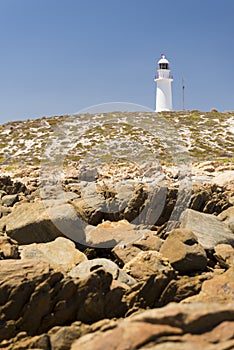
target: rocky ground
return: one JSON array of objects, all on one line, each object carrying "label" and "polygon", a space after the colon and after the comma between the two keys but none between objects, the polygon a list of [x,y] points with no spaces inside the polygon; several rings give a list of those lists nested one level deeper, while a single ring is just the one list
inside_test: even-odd
[{"label": "rocky ground", "polygon": [[158,115],[157,128],[153,129],[154,113],[118,113],[81,117],[81,127],[77,128],[77,118],[57,117],[8,123],[1,126],[0,204],[1,208],[0,233],[0,349],[82,350],[116,349],[120,350],[135,349],[194,349],[223,350],[234,349],[234,118],[232,113],[204,112],[193,111]]}]

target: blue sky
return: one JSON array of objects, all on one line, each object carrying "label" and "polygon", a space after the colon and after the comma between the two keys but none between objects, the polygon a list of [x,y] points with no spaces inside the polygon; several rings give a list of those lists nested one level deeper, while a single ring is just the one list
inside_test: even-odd
[{"label": "blue sky", "polygon": [[185,108],[207,111],[214,107],[220,110],[234,110],[234,20],[234,0],[68,0],[0,0],[0,123],[10,120],[29,119],[38,117],[73,113],[95,104],[119,101],[141,104],[154,109],[155,99],[155,84],[153,80],[161,53],[165,53],[171,64],[172,73],[174,77],[173,88],[173,106],[176,111],[182,108],[182,96],[181,81],[185,79]]}]

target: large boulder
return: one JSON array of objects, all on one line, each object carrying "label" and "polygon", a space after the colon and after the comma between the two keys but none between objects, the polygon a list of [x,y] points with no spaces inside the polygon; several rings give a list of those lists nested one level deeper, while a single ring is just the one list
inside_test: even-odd
[{"label": "large boulder", "polygon": [[221,243],[225,243],[230,244],[234,247],[234,236],[230,229],[228,228],[226,224],[220,221],[215,215],[209,214],[201,213],[191,209],[186,209],[182,216],[181,223],[181,227],[186,228],[191,230],[197,235],[198,241],[204,248],[209,250],[213,250],[216,245]]},{"label": "large boulder", "polygon": [[173,274],[173,270],[167,259],[164,258],[158,251],[143,251],[139,253],[132,259],[124,265],[123,270],[125,271],[138,280],[146,279],[152,275],[157,275],[164,274],[169,276]]},{"label": "large boulder", "polygon": [[205,273],[193,276],[188,276],[184,275],[174,279],[169,282],[159,299],[160,304],[165,305],[169,303],[170,302],[180,302],[180,301],[189,297],[197,294],[200,292],[203,282],[206,280],[213,278],[213,273],[207,272]]},{"label": "large boulder", "polygon": [[96,225],[101,222],[104,218],[104,207],[105,201],[103,197],[99,194],[96,191],[96,185],[95,181],[90,183],[85,183],[85,186],[83,186],[82,198],[75,198],[70,201],[71,205],[73,205],[74,208],[80,217],[87,223],[91,225]]},{"label": "large boulder", "polygon": [[74,242],[64,237],[57,237],[54,241],[46,243],[35,243],[27,245],[20,246],[20,254],[22,259],[39,259],[46,262],[53,268],[62,272],[68,272],[77,265],[84,261],[88,259],[85,254],[76,249]]},{"label": "large boulder", "polygon": [[84,233],[82,223],[71,205],[63,201],[58,201],[54,200],[45,208],[47,202],[23,203],[18,206],[8,215],[0,219],[0,229],[6,233],[10,237],[16,240],[20,245],[35,243],[49,242],[60,236],[66,236],[80,243],[85,242]]},{"label": "large boulder", "polygon": [[144,309],[150,307],[150,308],[159,306],[163,306],[159,301],[162,293],[170,281],[174,279],[176,276],[175,272],[169,263],[168,260],[163,257],[156,251],[142,251],[136,255],[136,257],[131,260],[126,264],[125,264],[123,269],[134,277],[138,282],[138,283],[125,292],[125,299],[129,309],[128,314],[130,314],[136,311],[140,308]]},{"label": "large boulder", "polygon": [[159,251],[163,243],[163,240],[158,237],[155,232],[156,231],[146,230],[141,230],[142,236],[140,239],[136,239],[134,242],[125,244],[123,245],[117,245],[113,248],[112,252],[118,261],[118,263],[123,264],[123,265],[127,263],[139,253],[142,251],[152,250]]},{"label": "large boulder", "polygon": [[113,279],[126,284],[130,286],[136,284],[136,280],[130,276],[125,272],[118,267],[115,263],[107,259],[103,258],[98,258],[96,259],[95,259],[84,261],[70,271],[70,276],[74,278],[79,278],[83,279],[89,276],[91,272],[101,267],[112,275]]},{"label": "large boulder", "polygon": [[206,269],[207,263],[207,258],[206,253],[202,245],[198,243],[198,240],[196,236],[192,231],[187,229],[179,228],[180,229],[175,229],[170,232],[168,237],[163,244],[159,252],[168,259],[173,268],[180,272],[182,274],[186,274],[197,271],[202,271]]},{"label": "large boulder", "polygon": [[112,275],[101,269],[93,270],[85,279],[72,279],[57,271],[51,270],[50,266],[46,263],[36,259],[24,259],[20,260],[0,260],[0,278],[1,282],[0,297],[0,318],[1,322],[0,335],[0,341],[14,337],[19,332],[24,331],[31,336],[45,332],[57,325],[66,325],[78,320],[87,323],[92,323],[105,318],[120,317],[124,316],[127,309],[126,304],[122,299],[125,289],[118,286],[115,288],[112,284]]},{"label": "large boulder", "polygon": [[211,279],[204,282],[201,290],[199,294],[195,295],[183,300],[183,302],[206,302],[204,303],[211,302],[209,303],[215,302],[229,304],[227,303],[233,302],[234,288],[234,267],[230,267],[225,273],[218,275]]},{"label": "large boulder", "polygon": [[85,229],[86,244],[89,246],[103,248],[112,248],[117,245],[124,245],[130,242],[134,242],[144,236],[145,230],[136,230],[135,225],[131,224],[126,220],[119,220],[121,221],[113,222],[109,221],[105,221],[95,226],[88,225]]},{"label": "large boulder", "polygon": [[[49,311],[53,309],[60,298],[53,300],[57,287],[64,289],[62,281],[63,276],[59,273],[51,273],[47,264],[37,260],[4,260],[0,262],[1,287],[0,294],[0,307],[2,328],[0,330],[0,340],[7,339],[14,336],[21,330],[27,331],[30,334],[34,334],[38,331],[45,316],[49,315]],[[67,291],[71,297],[74,292],[72,286],[68,286]]]},{"label": "large boulder", "polygon": [[172,350],[176,349],[193,350],[195,348],[199,350],[207,349],[211,350],[230,349],[234,346],[233,332],[234,320],[234,303],[224,304],[211,303],[205,303],[181,304],[172,303],[162,308],[145,311],[126,319],[120,321],[110,329],[103,331],[97,331],[83,336],[72,344],[71,350],[79,350],[118,349],[124,350],[133,349],[150,349],[161,350],[168,349]]}]

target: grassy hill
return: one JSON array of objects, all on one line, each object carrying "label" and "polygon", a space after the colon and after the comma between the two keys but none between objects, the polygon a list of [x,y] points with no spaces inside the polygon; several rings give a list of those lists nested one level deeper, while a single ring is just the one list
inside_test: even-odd
[{"label": "grassy hill", "polygon": [[[146,160],[157,157],[158,161],[165,164],[175,162],[175,155],[184,153],[191,158],[193,162],[212,160],[223,162],[234,162],[234,112],[220,113],[216,111],[206,112],[192,111],[153,113],[149,112],[114,112],[94,115],[88,114],[72,116],[59,116],[30,120],[10,122],[0,125],[1,134],[0,143],[0,165],[5,168],[18,167],[28,165],[38,165],[44,157],[48,149],[52,147],[58,158],[63,153],[64,160],[77,161],[87,156],[89,160],[99,158],[103,161],[112,161],[119,157],[118,161],[133,161]],[[65,158],[64,149],[66,153]]]}]

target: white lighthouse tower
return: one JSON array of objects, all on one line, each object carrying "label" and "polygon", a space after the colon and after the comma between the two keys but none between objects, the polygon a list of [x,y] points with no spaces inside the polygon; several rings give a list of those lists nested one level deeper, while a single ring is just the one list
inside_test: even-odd
[{"label": "white lighthouse tower", "polygon": [[163,55],[162,53],[161,58],[158,62],[158,66],[157,73],[154,80],[155,81],[157,85],[156,94],[156,112],[167,111],[171,111],[172,109],[172,97],[171,84],[173,80],[172,75],[171,77],[169,66],[169,62],[166,58],[164,54]]}]

